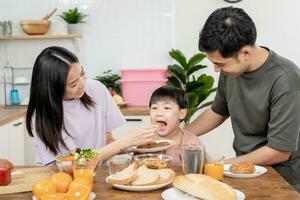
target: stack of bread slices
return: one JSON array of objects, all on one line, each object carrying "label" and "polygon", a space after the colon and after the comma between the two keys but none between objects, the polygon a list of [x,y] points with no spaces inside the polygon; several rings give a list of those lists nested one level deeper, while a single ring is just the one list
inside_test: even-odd
[{"label": "stack of bread slices", "polygon": [[161,184],[166,183],[172,180],[175,176],[175,172],[172,170],[167,168],[165,169],[160,169],[156,170],[147,168],[145,165],[140,166],[139,167],[137,163],[132,163],[132,164],[123,170],[117,173],[112,175],[107,178],[107,182],[110,184],[128,185],[137,186],[145,186]]}]

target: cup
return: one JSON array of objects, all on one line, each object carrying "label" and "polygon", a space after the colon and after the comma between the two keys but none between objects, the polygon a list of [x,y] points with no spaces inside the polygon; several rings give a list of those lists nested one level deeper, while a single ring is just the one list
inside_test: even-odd
[{"label": "cup", "polygon": [[123,157],[115,156],[110,159],[109,158],[107,165],[108,163],[109,170],[109,174],[112,175],[116,173],[121,171],[127,167],[131,164],[131,159],[127,157]]},{"label": "cup", "polygon": [[224,156],[216,155],[207,155],[205,167],[205,174],[211,177],[217,179],[215,180],[223,181],[224,168],[223,159],[224,161]]},{"label": "cup", "polygon": [[183,171],[184,174],[188,174],[193,173],[203,174],[204,164],[205,158],[204,160],[205,154],[205,147],[201,145],[182,145],[180,146],[181,150],[181,156]]},{"label": "cup", "polygon": [[12,89],[10,92],[10,101],[11,105],[19,105],[20,103],[19,95],[19,91],[16,89]]},{"label": "cup", "polygon": [[76,162],[73,166],[73,172],[74,180],[78,179],[82,179],[83,178],[87,180],[91,183],[91,187],[93,185],[94,177],[94,167],[93,165],[85,164],[76,164]]}]

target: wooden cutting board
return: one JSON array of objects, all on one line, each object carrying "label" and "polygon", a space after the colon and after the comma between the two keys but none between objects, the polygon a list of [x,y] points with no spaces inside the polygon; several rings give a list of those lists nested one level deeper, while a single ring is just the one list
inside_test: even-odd
[{"label": "wooden cutting board", "polygon": [[25,177],[17,178],[13,178],[10,184],[6,186],[0,186],[0,194],[9,194],[14,193],[27,192],[32,191],[32,185],[39,179],[43,178],[48,177],[54,173],[49,167],[33,167],[31,168],[18,168],[17,171],[22,172],[23,172],[24,176]]}]

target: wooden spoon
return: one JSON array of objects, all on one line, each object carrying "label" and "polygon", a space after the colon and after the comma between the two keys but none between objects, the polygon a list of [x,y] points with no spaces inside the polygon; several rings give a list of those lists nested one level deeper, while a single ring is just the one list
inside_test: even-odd
[{"label": "wooden spoon", "polygon": [[44,17],[43,16],[43,20],[48,20],[57,10],[57,8],[55,8],[52,12]]}]

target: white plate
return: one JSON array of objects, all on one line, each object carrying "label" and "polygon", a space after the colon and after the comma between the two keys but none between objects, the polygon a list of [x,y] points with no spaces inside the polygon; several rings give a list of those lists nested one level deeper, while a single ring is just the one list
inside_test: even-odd
[{"label": "white plate", "polygon": [[[161,195],[164,200],[179,200],[177,199],[184,200],[199,200],[199,198],[194,197],[185,193],[178,189],[174,187],[168,189],[164,191],[163,191]],[[237,199],[240,200],[244,200],[245,198],[245,194],[240,191],[235,189],[235,191],[237,195]]]},{"label": "white plate", "polygon": [[229,169],[231,165],[230,164],[226,164],[225,166],[224,164],[224,175],[229,177],[238,178],[250,178],[257,177],[261,175],[262,175],[267,172],[267,169],[264,167],[255,165],[254,168],[255,166],[255,172],[252,174],[238,174],[230,172]]},{"label": "white plate", "polygon": [[[112,184],[112,186],[118,189],[129,191],[134,191],[138,192],[145,191],[150,191],[162,188],[172,183],[172,182],[174,178],[173,176],[173,179],[165,183],[156,185],[144,186],[132,186],[126,185]],[[109,184],[107,180],[108,176],[106,179],[106,183],[108,183]]]},{"label": "white plate", "polygon": [[[89,200],[94,200],[96,196],[97,195],[93,192],[91,192],[89,198]],[[37,200],[34,195],[32,198],[32,200]]]},{"label": "white plate", "polygon": [[139,147],[139,149],[136,147],[134,147],[134,150],[141,153],[148,153],[162,151],[168,149],[177,143],[176,142],[175,140],[170,140],[164,139],[166,140],[160,139],[162,140],[158,140],[154,142],[168,142],[169,144],[170,145],[159,147],[152,148],[140,149]]}]

